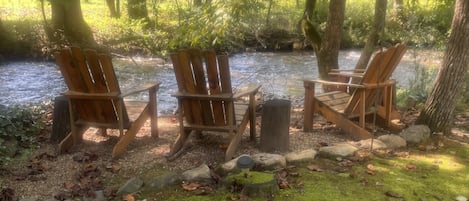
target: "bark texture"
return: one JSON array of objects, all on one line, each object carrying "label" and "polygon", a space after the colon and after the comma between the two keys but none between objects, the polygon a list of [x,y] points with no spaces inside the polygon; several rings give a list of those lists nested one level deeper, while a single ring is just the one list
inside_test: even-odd
[{"label": "bark texture", "polygon": [[457,0],[455,4],[455,10],[452,23],[451,32],[443,60],[441,69],[438,73],[434,86],[416,123],[428,125],[433,132],[442,132],[445,134],[449,134],[456,102],[461,93],[461,89],[464,83],[465,75],[468,69],[469,61],[469,37],[467,37],[469,34],[469,1],[465,0]]}]

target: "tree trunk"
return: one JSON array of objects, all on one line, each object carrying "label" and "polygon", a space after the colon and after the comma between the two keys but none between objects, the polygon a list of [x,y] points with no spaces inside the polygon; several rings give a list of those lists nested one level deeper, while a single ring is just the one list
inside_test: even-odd
[{"label": "tree trunk", "polygon": [[386,15],[387,0],[376,0],[375,7],[374,19],[374,23],[370,34],[368,37],[367,41],[364,48],[363,48],[359,59],[355,67],[355,69],[364,69],[366,68],[371,57],[373,53],[376,49],[384,31]]},{"label": "tree trunk", "polygon": [[113,18],[120,18],[120,1],[118,0],[106,0],[106,3],[109,9],[110,13],[110,17]]},{"label": "tree trunk", "polygon": [[434,86],[416,123],[428,125],[433,132],[442,132],[445,134],[450,134],[450,126],[453,120],[453,114],[457,99],[461,94],[461,89],[464,83],[465,75],[468,69],[469,61],[469,37],[467,37],[469,34],[469,1],[465,0],[457,0],[455,4],[455,9],[452,23],[451,32],[443,60],[441,68],[436,78]]},{"label": "tree trunk", "polygon": [[346,0],[331,0],[329,6],[329,12],[326,27],[324,33],[324,37],[322,38],[320,48],[315,50],[317,56],[319,75],[321,79],[329,80],[328,72],[332,69],[338,69],[338,57],[339,53],[343,22],[344,22]]},{"label": "tree trunk", "polygon": [[128,8],[128,14],[130,19],[138,20],[142,20],[142,19],[148,22],[149,20],[148,12],[146,2],[146,0],[128,0],[128,5],[127,10]]},{"label": "tree trunk", "polygon": [[403,0],[394,0],[393,7],[393,15],[396,20],[402,21],[402,20],[404,16],[403,9]]},{"label": "tree trunk", "polygon": [[86,23],[83,17],[80,2],[80,0],[69,0],[65,1],[61,0],[51,0],[52,18],[52,27],[54,31],[54,38],[49,39],[54,43],[63,44],[76,45],[82,47],[97,48],[98,46],[94,39],[91,29]]},{"label": "tree trunk", "polygon": [[272,8],[273,0],[270,0],[269,2],[267,15],[266,18],[266,26],[268,26],[269,28],[270,24],[271,12]]}]

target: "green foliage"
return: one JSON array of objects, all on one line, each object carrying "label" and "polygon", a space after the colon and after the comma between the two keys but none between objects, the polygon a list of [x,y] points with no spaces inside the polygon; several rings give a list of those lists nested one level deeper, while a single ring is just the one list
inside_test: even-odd
[{"label": "green foliage", "polygon": [[[191,47],[212,48],[220,50],[235,50],[244,48],[253,35],[256,42],[261,43],[259,36],[266,33],[275,33],[279,30],[286,32],[300,40],[304,40],[300,33],[298,24],[304,11],[304,3],[296,0],[272,1],[245,0],[205,1],[200,5],[194,5],[192,0],[166,1],[152,0],[147,2],[149,21],[130,20],[127,15],[125,2],[121,7],[121,19],[112,19],[104,1],[96,1],[82,2],[82,10],[85,20],[90,26],[98,43],[108,46],[115,51],[134,54],[139,53],[165,54],[169,51],[182,47]],[[453,12],[453,2],[449,0],[443,1],[428,0],[424,1],[404,1],[402,15],[397,15],[390,1],[387,9],[388,15],[385,34],[385,41],[406,41],[411,45],[423,47],[443,46],[446,42]],[[19,1],[0,0],[1,19],[6,28],[14,38],[31,43],[30,48],[40,50],[44,47],[50,47],[43,33],[43,20],[39,1],[17,0]],[[351,0],[347,2],[342,47],[359,47],[364,44],[373,23],[374,1],[362,0]],[[328,13],[329,1],[323,0],[318,0],[314,14],[310,20],[320,28],[319,33],[324,28]],[[49,25],[51,16],[49,2],[45,1],[45,15]]]},{"label": "green foliage", "polygon": [[11,156],[7,154],[12,147],[6,145],[7,142],[13,142],[23,147],[28,147],[33,144],[42,131],[46,125],[45,119],[43,118],[44,110],[41,106],[20,106],[20,105],[8,107],[0,104],[0,165]]},{"label": "green foliage", "polygon": [[397,104],[400,108],[404,108],[417,106],[421,106],[426,100],[430,92],[437,73],[438,66],[422,65],[420,60],[416,56],[416,50],[412,50],[408,52],[413,56],[412,60],[414,65],[412,69],[416,72],[413,73],[414,77],[408,81],[409,85],[403,88],[397,90]]}]

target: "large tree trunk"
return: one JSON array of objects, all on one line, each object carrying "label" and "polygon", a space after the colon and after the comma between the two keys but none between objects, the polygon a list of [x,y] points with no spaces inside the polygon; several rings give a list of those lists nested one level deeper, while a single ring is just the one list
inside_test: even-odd
[{"label": "large tree trunk", "polygon": [[455,4],[455,9],[452,23],[451,32],[443,60],[442,66],[436,78],[434,86],[416,123],[428,125],[433,132],[442,132],[445,134],[450,134],[450,128],[453,118],[453,113],[457,99],[461,94],[461,89],[464,83],[465,75],[468,69],[469,61],[469,33],[469,1],[465,0],[457,0]]},{"label": "large tree trunk", "polygon": [[355,69],[364,69],[366,68],[371,57],[373,53],[376,49],[384,31],[386,15],[387,0],[376,0],[375,5],[374,22],[370,35],[369,35],[366,43],[364,48],[363,48],[359,59],[355,67]]},{"label": "large tree trunk", "polygon": [[106,3],[109,9],[110,13],[110,17],[113,18],[120,18],[120,1],[118,0],[106,0]]},{"label": "large tree trunk", "polygon": [[70,45],[75,45],[83,47],[97,48],[97,44],[94,39],[91,29],[86,23],[83,17],[80,2],[80,0],[69,0],[65,1],[61,0],[51,0],[52,18],[52,25],[54,32],[54,38],[49,39],[54,43],[62,44],[66,43]]},{"label": "large tree trunk", "polygon": [[338,57],[340,48],[340,44],[342,32],[342,28],[344,20],[346,0],[331,0],[329,7],[329,12],[326,26],[323,37],[321,41],[320,47],[315,50],[317,56],[319,75],[321,79],[329,80],[328,72],[332,69],[338,69]]}]

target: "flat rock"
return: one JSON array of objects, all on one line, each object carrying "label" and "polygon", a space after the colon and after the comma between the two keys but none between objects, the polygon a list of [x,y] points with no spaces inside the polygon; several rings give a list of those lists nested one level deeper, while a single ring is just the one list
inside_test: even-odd
[{"label": "flat rock", "polygon": [[376,138],[385,144],[386,144],[387,148],[393,149],[405,147],[407,146],[407,143],[405,139],[398,135],[390,134],[388,135],[383,135]]},{"label": "flat rock", "polygon": [[255,165],[253,166],[260,168],[260,169],[271,170],[280,169],[286,167],[286,160],[284,156],[277,154],[263,153],[259,153],[252,156],[253,161],[254,159]]},{"label": "flat rock", "polygon": [[319,153],[321,156],[332,157],[343,157],[352,156],[359,148],[351,144],[347,143],[341,143],[339,144],[338,144],[330,146],[322,147],[319,149]]},{"label": "flat rock", "polygon": [[293,162],[298,162],[314,160],[315,157],[317,153],[317,151],[313,149],[306,149],[306,150],[295,152],[291,152],[285,155],[285,158],[288,163]]},{"label": "flat rock", "polygon": [[190,170],[188,170],[182,173],[182,175],[181,175],[183,180],[188,181],[202,180],[211,179],[210,168],[205,164],[200,165],[200,166]]},{"label": "flat rock", "polygon": [[136,177],[129,179],[124,185],[119,188],[116,194],[118,196],[120,196],[136,192],[140,190],[144,183],[143,180],[137,177]]},{"label": "flat rock", "polygon": [[367,140],[362,140],[355,142],[352,143],[352,144],[360,149],[365,149],[370,150],[371,148],[374,150],[380,149],[384,149],[387,148],[387,145],[381,141],[377,139],[365,139]]},{"label": "flat rock", "polygon": [[429,127],[425,125],[413,125],[405,129],[399,134],[402,138],[406,140],[407,143],[412,144],[417,144],[422,142],[426,140],[430,137],[431,133],[431,131]]}]

